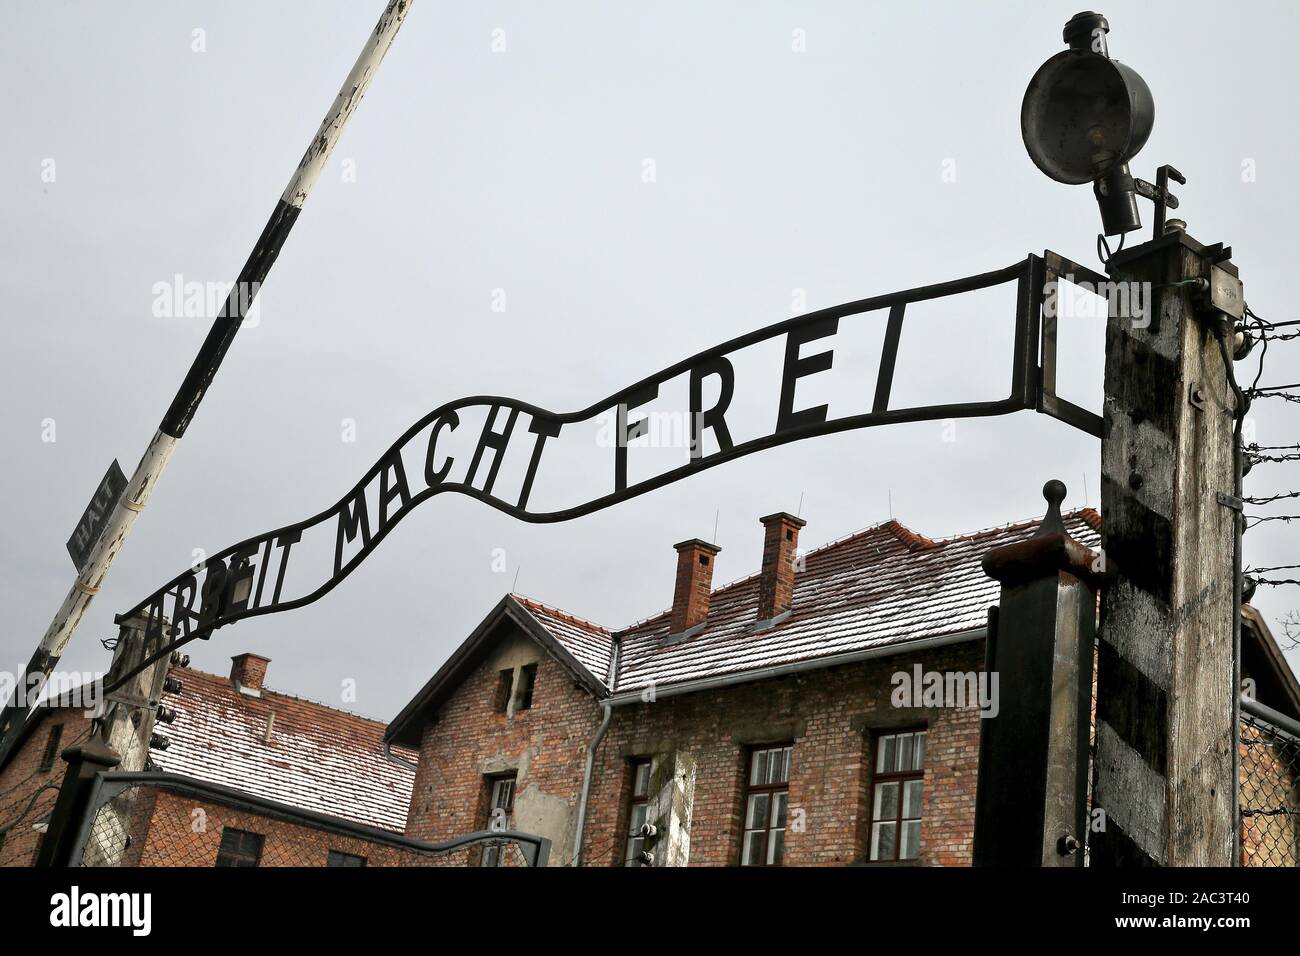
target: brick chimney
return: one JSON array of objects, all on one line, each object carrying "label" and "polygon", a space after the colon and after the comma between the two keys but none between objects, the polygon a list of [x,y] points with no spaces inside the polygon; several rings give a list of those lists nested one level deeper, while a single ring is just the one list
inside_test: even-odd
[{"label": "brick chimney", "polygon": [[678,556],[676,578],[670,623],[670,635],[678,635],[705,622],[708,614],[714,559],[721,549],[717,546],[695,538],[675,545]]},{"label": "brick chimney", "polygon": [[758,622],[767,622],[791,609],[795,578],[794,562],[798,541],[799,531],[807,522],[782,511],[759,519],[765,532],[759,591]]},{"label": "brick chimney", "polygon": [[252,653],[245,653],[240,655],[232,657],[232,666],[230,674],[231,681],[239,690],[249,692],[256,696],[260,695],[263,686],[265,675],[271,659]]}]

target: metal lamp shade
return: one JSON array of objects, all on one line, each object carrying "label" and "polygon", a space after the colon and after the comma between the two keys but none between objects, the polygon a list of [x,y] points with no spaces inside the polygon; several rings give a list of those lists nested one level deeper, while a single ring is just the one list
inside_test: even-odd
[{"label": "metal lamp shade", "polygon": [[1147,141],[1154,123],[1154,103],[1145,81],[1128,66],[1091,51],[1072,49],[1060,53],[1047,60],[1032,77],[1022,104],[1021,119],[1022,135],[1027,151],[1037,167],[1054,181],[1070,184],[1082,184],[1103,177],[1135,156]]}]

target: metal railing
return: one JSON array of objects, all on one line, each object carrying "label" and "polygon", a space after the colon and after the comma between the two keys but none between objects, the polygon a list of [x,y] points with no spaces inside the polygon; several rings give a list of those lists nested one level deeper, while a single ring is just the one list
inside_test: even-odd
[{"label": "metal railing", "polygon": [[298,808],[215,784],[169,773],[108,773],[100,774],[77,836],[72,858],[82,866],[298,866],[303,867],[346,866],[546,866],[551,842],[543,837],[516,831],[480,831],[440,843],[426,843],[389,831]]}]

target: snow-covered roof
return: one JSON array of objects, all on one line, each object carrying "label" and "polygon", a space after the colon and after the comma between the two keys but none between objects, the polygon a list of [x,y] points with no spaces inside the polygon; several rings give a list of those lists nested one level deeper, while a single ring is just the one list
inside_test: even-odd
[{"label": "snow-covered roof", "polygon": [[[940,540],[929,539],[892,520],[838,540],[804,555],[796,572],[792,612],[765,630],[757,631],[759,574],[711,591],[707,626],[686,640],[668,641],[670,610],[619,630],[612,630],[518,594],[507,594],[387,728],[387,739],[413,745],[418,742],[418,715],[435,709],[479,659],[484,645],[511,626],[519,626],[571,668],[596,697],[635,692],[653,683],[657,688],[825,658],[829,664],[849,653],[976,631],[985,626],[988,606],[997,602],[999,585],[982,571],[980,561],[987,550],[1030,537],[1041,521],[1034,520]],[[1098,548],[1100,516],[1092,509],[1082,509],[1064,516],[1066,529],[1081,545]],[[610,681],[611,655],[618,660]]]},{"label": "snow-covered roof", "polygon": [[[173,724],[158,723],[155,730],[171,740],[168,749],[151,751],[151,760],[159,769],[234,788],[292,806],[399,833],[405,828],[415,771],[390,761],[383,752],[385,723],[315,702],[263,688],[257,697],[237,691],[228,677],[176,666],[169,672],[183,683],[179,694],[165,694],[164,703],[178,712]],[[414,761],[415,754],[394,747],[394,753]]]}]

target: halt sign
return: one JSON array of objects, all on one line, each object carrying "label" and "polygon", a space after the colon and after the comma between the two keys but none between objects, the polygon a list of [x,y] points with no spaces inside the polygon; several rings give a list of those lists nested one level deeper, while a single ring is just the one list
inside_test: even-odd
[{"label": "halt sign", "polygon": [[91,552],[101,536],[106,523],[127,485],[127,480],[118,462],[115,458],[91,499],[67,544],[67,549],[79,574],[84,570]]}]

